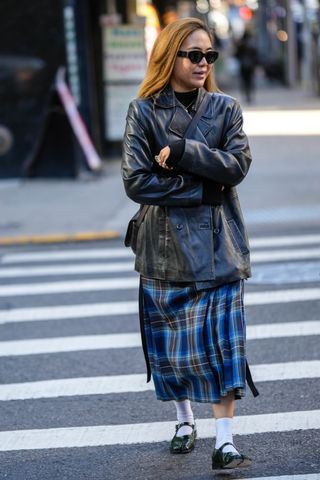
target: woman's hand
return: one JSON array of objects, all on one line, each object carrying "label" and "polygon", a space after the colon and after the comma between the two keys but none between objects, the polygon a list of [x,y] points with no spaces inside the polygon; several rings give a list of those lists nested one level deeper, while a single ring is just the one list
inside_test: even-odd
[{"label": "woman's hand", "polygon": [[162,149],[161,150],[158,155],[155,156],[155,159],[158,164],[163,168],[168,170],[172,170],[172,167],[168,167],[166,164],[166,162],[170,155],[170,148],[171,147],[167,146]]}]

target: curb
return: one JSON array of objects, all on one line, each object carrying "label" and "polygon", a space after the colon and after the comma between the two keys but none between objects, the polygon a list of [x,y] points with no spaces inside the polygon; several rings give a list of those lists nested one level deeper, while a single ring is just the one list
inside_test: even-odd
[{"label": "curb", "polygon": [[121,237],[120,232],[111,230],[106,231],[98,232],[82,232],[71,234],[57,234],[39,235],[4,237],[0,237],[0,245],[2,246],[36,244],[65,243],[70,242],[80,242],[115,239]]}]

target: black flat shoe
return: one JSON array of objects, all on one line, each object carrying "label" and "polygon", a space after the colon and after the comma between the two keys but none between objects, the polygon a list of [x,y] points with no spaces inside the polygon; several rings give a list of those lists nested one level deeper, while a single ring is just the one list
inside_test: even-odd
[{"label": "black flat shoe", "polygon": [[[195,424],[187,422],[183,422],[176,425],[176,432],[171,442],[170,447],[170,452],[173,454],[181,454],[190,453],[194,449],[196,437],[197,434]],[[191,434],[182,436],[178,436],[176,435],[180,427],[184,426],[186,425],[191,426],[192,430]]]},{"label": "black flat shoe", "polygon": [[213,451],[212,458],[212,469],[230,469],[246,467],[250,466],[252,462],[250,458],[244,455],[231,452],[227,452],[225,453],[221,450],[227,445],[233,445],[232,443],[228,442],[223,444],[220,448]]}]

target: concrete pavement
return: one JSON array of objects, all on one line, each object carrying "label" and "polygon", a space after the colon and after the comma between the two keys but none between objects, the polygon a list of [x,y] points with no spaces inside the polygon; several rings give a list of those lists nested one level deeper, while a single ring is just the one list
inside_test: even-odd
[{"label": "concrete pavement", "polygon": [[[1,207],[0,224],[0,244],[35,243],[55,242],[73,240],[93,240],[111,238],[123,235],[127,224],[128,220],[137,208],[135,204],[128,200],[124,192],[120,175],[120,158],[112,161],[105,161],[103,174],[98,177],[83,175],[76,180],[4,180],[0,182],[0,203]],[[245,113],[272,110],[320,110],[320,98],[314,97],[311,93],[298,89],[291,90],[277,87],[269,87],[257,91],[256,100],[254,104],[248,106],[242,103],[240,92],[236,91],[227,92],[239,98]]]}]

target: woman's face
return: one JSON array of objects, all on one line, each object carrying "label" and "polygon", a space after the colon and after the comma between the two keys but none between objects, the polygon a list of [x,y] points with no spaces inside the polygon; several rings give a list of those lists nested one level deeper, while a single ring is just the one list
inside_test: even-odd
[{"label": "woman's face", "polygon": [[[171,76],[170,83],[174,91],[181,92],[187,92],[203,86],[206,79],[210,72],[212,65],[209,65],[204,56],[198,64],[193,64],[188,57],[176,57],[173,71]],[[181,51],[185,51],[198,50],[204,53],[213,49],[212,46],[211,41],[207,33],[202,29],[197,29],[185,39],[180,48]]]}]

